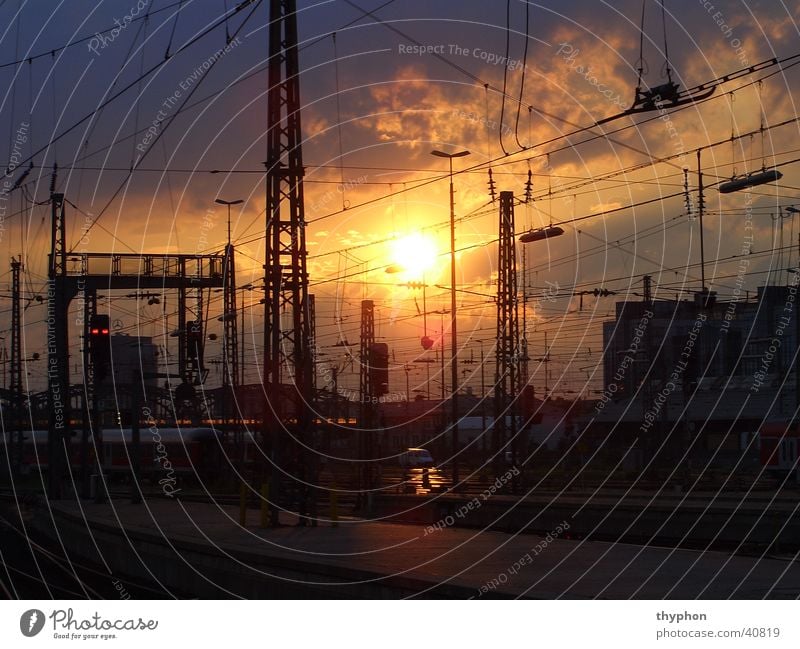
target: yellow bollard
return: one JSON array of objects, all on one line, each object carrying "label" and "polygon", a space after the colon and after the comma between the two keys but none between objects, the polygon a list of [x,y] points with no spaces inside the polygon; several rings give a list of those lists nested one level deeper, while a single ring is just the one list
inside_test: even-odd
[{"label": "yellow bollard", "polygon": [[269,524],[270,513],[268,500],[269,498],[269,483],[263,483],[261,487],[261,511],[260,524],[261,528],[266,528]]},{"label": "yellow bollard", "polygon": [[240,503],[239,522],[242,527],[246,527],[247,515],[247,486],[245,482],[242,482],[240,488]]}]

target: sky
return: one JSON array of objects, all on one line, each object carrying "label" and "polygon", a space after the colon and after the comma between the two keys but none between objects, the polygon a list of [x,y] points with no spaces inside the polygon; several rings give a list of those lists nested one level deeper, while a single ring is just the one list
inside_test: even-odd
[{"label": "sky", "polygon": [[[436,359],[449,316],[448,161],[429,155],[432,150],[471,152],[454,162],[459,333],[462,361],[491,354],[495,333],[498,207],[488,193],[489,168],[497,189],[524,199],[529,170],[532,174],[532,199],[515,207],[516,231],[560,223],[566,235],[526,246],[518,245],[521,291],[531,357],[552,361],[532,363],[534,387],[568,397],[589,396],[600,386],[601,323],[613,317],[616,300],[641,299],[642,275],[652,275],[657,299],[687,299],[700,288],[697,152],[706,185],[704,227],[706,286],[725,300],[733,291],[749,213],[756,231],[744,290],[787,279],[785,269],[797,265],[800,228],[783,208],[800,203],[797,106],[800,4],[773,1],[557,2],[298,1],[307,232],[312,293],[316,296],[319,365],[340,366],[342,387],[358,388],[357,365],[336,342],[357,343],[361,299],[375,299],[377,336],[392,349],[392,391],[404,394],[407,365],[411,390],[441,391],[438,375],[428,386],[421,359]],[[122,0],[98,2],[0,1],[0,150],[13,184],[32,161],[23,189],[2,194],[0,248],[25,263],[25,357],[44,350],[41,296],[49,242],[47,201],[54,163],[59,167],[54,186],[69,199],[68,248],[77,251],[212,253],[226,245],[226,212],[214,199],[244,199],[231,218],[239,284],[262,282],[268,2],[255,2],[235,12],[233,0]],[[670,111],[644,113],[593,126],[632,105],[640,67],[643,87],[656,87],[671,78],[684,90],[733,75],[704,101]],[[171,298],[158,305],[120,295],[103,303],[122,332],[167,340]],[[263,322],[258,290],[245,291],[247,378],[257,379]],[[746,193],[720,194],[714,185],[728,178],[777,165],[784,178]],[[464,388],[480,389],[478,365],[464,365]],[[32,389],[41,389],[45,371],[32,361],[27,368]],[[209,323],[213,333],[222,299],[212,294]],[[8,338],[10,304],[6,298],[0,335]],[[418,340],[427,332],[438,343],[425,353]],[[219,341],[207,345],[207,360],[220,358]],[[617,294],[604,297],[584,293],[604,288]],[[0,282],[10,283],[10,272],[0,268]],[[219,366],[213,367],[210,382],[219,382]],[[425,294],[408,282],[426,283]],[[405,270],[387,274],[390,263]],[[753,73],[732,74],[755,65]]]}]

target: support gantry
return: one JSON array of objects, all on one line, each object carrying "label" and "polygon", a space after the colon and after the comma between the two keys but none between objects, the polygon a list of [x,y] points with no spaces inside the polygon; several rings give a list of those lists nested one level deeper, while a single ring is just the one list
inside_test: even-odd
[{"label": "support gantry", "polygon": [[[507,451],[511,451],[511,466],[517,468],[521,452],[518,427],[517,405],[522,386],[521,362],[523,351],[521,347],[518,314],[518,294],[513,192],[503,190],[500,194],[500,215],[499,222],[496,357],[493,439],[494,465],[497,477],[504,472],[504,461]],[[516,489],[516,481],[512,486]]]}]

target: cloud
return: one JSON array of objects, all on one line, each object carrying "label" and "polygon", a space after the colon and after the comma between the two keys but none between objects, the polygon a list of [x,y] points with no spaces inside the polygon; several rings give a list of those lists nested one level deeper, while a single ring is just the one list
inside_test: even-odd
[{"label": "cloud", "polygon": [[606,211],[616,209],[623,205],[618,201],[612,201],[610,202],[602,203],[598,203],[591,206],[590,210],[595,213],[605,212]]}]

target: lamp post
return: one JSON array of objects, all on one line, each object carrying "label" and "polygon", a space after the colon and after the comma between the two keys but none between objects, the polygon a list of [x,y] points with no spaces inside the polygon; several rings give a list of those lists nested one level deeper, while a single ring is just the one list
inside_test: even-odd
[{"label": "lamp post", "polygon": [[227,207],[228,218],[227,223],[227,237],[228,245],[232,244],[231,243],[231,206],[241,204],[244,202],[241,198],[233,201],[227,201],[219,198],[215,199],[215,203],[228,206]]},{"label": "lamp post", "polygon": [[242,324],[240,335],[240,377],[239,381],[241,386],[245,384],[245,372],[244,368],[245,364],[245,346],[246,342],[245,333],[245,315],[244,292],[245,290],[252,291],[255,287],[250,283],[239,288],[242,292],[241,320]]},{"label": "lamp post", "polygon": [[[528,244],[557,237],[564,234],[564,230],[558,226],[551,225],[545,228],[537,230],[532,230],[520,236],[519,239],[520,243]],[[543,398],[547,399],[548,386],[547,369],[549,361],[549,349],[547,343],[547,334],[545,331],[545,351],[544,356],[540,359],[535,359],[545,364],[545,388]],[[516,461],[516,441],[512,445],[512,456],[515,463]],[[516,394],[513,396],[515,403],[520,395]],[[516,417],[516,407],[513,412],[512,416]],[[526,357],[527,355],[527,346],[526,348]]]},{"label": "lamp post", "polygon": [[455,213],[453,175],[453,158],[468,156],[470,152],[466,150],[450,154],[435,149],[431,154],[438,157],[447,158],[449,162],[450,194],[450,233],[451,255],[451,371],[452,390],[451,395],[452,419],[451,423],[452,445],[452,477],[453,489],[457,486],[459,481],[458,454],[459,450],[458,437],[458,382],[457,359],[458,348],[457,333],[456,298],[455,236]]},{"label": "lamp post", "polygon": [[[227,410],[227,391],[231,385],[235,386],[238,381],[239,376],[231,376],[231,365],[235,368],[236,358],[230,358],[228,349],[233,349],[235,355],[235,348],[236,340],[229,341],[230,331],[235,332],[236,318],[237,317],[235,299],[235,282],[231,281],[233,277],[233,250],[231,242],[231,206],[241,204],[245,201],[240,199],[229,201],[217,198],[214,203],[227,206],[227,244],[225,248],[224,289],[224,312],[222,318],[225,324],[224,329],[223,376],[222,403],[221,413],[223,422],[226,422]],[[231,343],[235,346],[230,348]]]}]

